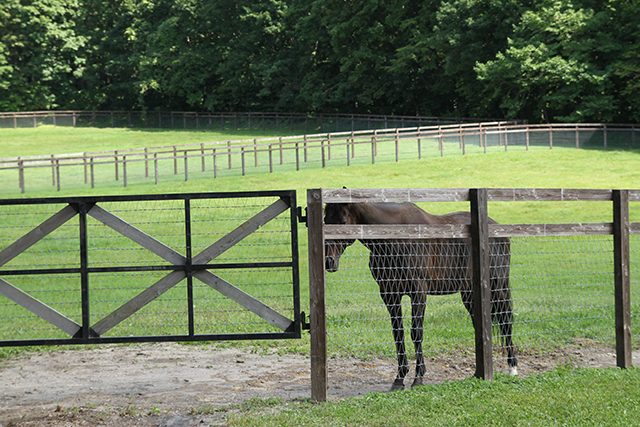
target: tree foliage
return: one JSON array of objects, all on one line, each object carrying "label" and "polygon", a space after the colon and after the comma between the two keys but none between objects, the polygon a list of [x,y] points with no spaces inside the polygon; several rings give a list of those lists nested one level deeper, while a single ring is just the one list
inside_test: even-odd
[{"label": "tree foliage", "polygon": [[264,0],[4,0],[0,6],[0,111],[47,109],[136,109],[151,110],[336,112],[518,118],[533,121],[637,121],[640,117],[640,6],[630,0],[386,0]]}]

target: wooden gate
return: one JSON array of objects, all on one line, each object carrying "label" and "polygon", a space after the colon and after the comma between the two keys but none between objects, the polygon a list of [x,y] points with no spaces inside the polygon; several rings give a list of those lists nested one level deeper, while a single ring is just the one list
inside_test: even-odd
[{"label": "wooden gate", "polygon": [[181,194],[143,196],[89,197],[0,200],[0,324],[0,346],[159,341],[186,341],[300,338],[299,269],[298,263],[296,191]]}]

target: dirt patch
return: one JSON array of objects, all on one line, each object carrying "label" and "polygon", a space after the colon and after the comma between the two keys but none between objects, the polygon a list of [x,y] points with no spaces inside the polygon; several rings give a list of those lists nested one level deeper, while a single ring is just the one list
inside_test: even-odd
[{"label": "dirt patch", "polygon": [[[310,399],[310,361],[308,357],[297,355],[255,354],[242,349],[220,349],[165,343],[119,346],[105,346],[89,350],[67,350],[32,354],[0,363],[0,426],[64,426],[103,425],[122,427],[141,426],[193,426],[224,425],[229,413],[238,410],[237,406],[255,399],[280,398],[290,401]],[[367,360],[336,358],[329,362],[329,399],[342,399],[377,392],[386,392],[395,376],[395,361],[386,359]],[[615,366],[615,355],[609,351],[574,350],[561,355],[520,357],[520,376],[556,368],[559,363],[571,363],[581,366]],[[427,359],[426,383],[432,384],[467,378],[473,375],[474,363],[470,357],[454,360]],[[505,370],[498,363],[495,370]]]}]

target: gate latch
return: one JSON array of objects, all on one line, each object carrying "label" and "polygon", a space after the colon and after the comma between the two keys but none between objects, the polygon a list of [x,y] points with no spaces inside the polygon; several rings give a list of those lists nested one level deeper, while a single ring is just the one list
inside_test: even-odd
[{"label": "gate latch", "polygon": [[305,312],[301,312],[300,314],[301,324],[301,329],[304,330],[310,330],[310,323],[306,321],[306,314]]},{"label": "gate latch", "polygon": [[[298,206],[297,208],[297,212],[298,222],[306,224],[307,222],[307,216],[305,215],[303,217],[302,212],[302,207]],[[306,215],[307,209],[307,208],[305,208],[305,213]]]}]

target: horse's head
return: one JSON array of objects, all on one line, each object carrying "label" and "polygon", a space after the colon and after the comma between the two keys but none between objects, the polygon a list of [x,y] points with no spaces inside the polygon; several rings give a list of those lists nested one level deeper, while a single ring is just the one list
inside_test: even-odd
[{"label": "horse's head", "polygon": [[[338,270],[340,258],[345,249],[354,243],[355,239],[342,239],[338,240],[325,240],[325,269],[329,272],[334,272]],[[325,208],[325,213],[324,224],[354,224],[353,218],[349,211],[350,204],[338,203],[328,203]]]}]

